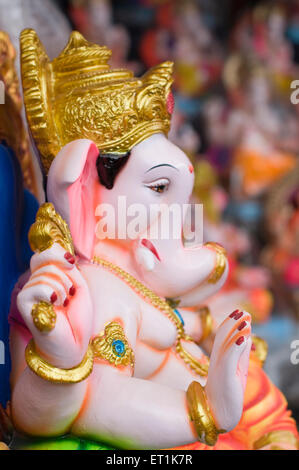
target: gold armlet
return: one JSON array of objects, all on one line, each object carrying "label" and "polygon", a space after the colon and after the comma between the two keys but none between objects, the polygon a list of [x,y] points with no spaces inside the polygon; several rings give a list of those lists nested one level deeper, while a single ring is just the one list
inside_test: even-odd
[{"label": "gold armlet", "polygon": [[213,319],[211,315],[210,310],[207,306],[203,306],[199,311],[201,321],[202,329],[202,334],[200,339],[198,342],[199,344],[205,340],[212,333],[213,329]]},{"label": "gold armlet", "polygon": [[195,381],[193,381],[189,386],[187,392],[187,399],[188,407],[190,418],[193,423],[197,433],[200,441],[205,444],[209,446],[213,446],[216,444],[219,434],[227,431],[217,429],[212,415],[209,407],[205,391],[201,384]]},{"label": "gold armlet", "polygon": [[79,365],[70,369],[61,369],[51,365],[38,355],[33,340],[31,340],[28,344],[25,351],[25,357],[28,367],[37,375],[45,380],[55,383],[66,384],[77,383],[83,381],[91,374],[93,367],[93,350],[91,345],[89,345],[85,356]]},{"label": "gold armlet", "polygon": [[217,283],[222,276],[225,270],[227,264],[227,260],[226,251],[222,246],[217,243],[213,242],[208,242],[204,244],[204,246],[211,249],[215,252],[216,252],[216,261],[214,269],[206,282],[214,284]]}]

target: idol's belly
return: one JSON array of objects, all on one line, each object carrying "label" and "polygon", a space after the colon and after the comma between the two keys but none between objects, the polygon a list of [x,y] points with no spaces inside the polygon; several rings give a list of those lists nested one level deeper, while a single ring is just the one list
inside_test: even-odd
[{"label": "idol's belly", "polygon": [[170,353],[171,347],[164,350],[159,350],[155,349],[147,344],[137,340],[136,348],[135,353],[135,363],[134,376],[145,379],[151,379],[158,371],[162,369]]}]

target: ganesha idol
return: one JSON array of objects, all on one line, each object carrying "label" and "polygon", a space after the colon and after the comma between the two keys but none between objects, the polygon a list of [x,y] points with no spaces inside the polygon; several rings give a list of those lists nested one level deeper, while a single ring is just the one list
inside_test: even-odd
[{"label": "ganesha idol", "polygon": [[[30,270],[21,277],[14,291],[10,315],[12,364],[10,417],[19,435],[48,439],[63,436],[121,448],[256,449],[297,449],[298,434],[284,398],[263,372],[260,353],[261,343],[251,338],[251,317],[246,311],[223,312],[223,322],[216,328],[204,302],[224,284],[228,269],[224,248],[215,243],[191,244],[182,238],[149,238],[146,218],[140,220],[141,229],[135,238],[104,238],[99,216],[102,205],[108,204],[117,210],[119,198],[125,196],[128,206],[138,203],[149,209],[151,205],[187,204],[192,191],[194,176],[193,167],[185,154],[167,139],[174,104],[171,92],[172,62],[165,62],[151,69],[141,78],[135,78],[128,70],[111,70],[108,64],[110,52],[106,47],[89,43],[77,32],[72,33],[69,42],[60,55],[51,62],[34,30],[24,30],[21,35],[21,57],[24,100],[31,134],[39,152],[46,182],[47,202],[41,206],[29,233],[29,240],[35,253],[31,259]],[[203,350],[202,342],[210,337],[210,346]]]}]

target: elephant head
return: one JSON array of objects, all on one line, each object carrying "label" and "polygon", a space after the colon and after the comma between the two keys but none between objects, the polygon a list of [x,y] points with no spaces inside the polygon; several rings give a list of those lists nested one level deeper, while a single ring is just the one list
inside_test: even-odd
[{"label": "elephant head", "polygon": [[[69,224],[76,251],[79,256],[90,259],[99,251],[104,255],[113,253],[114,248],[119,253],[126,253],[119,258],[119,263],[160,296],[181,300],[180,306],[197,305],[223,285],[227,274],[227,264],[223,252],[217,244],[190,244],[185,242],[183,237],[184,219],[183,210],[173,218],[170,227],[176,224],[176,230],[169,230],[169,237],[159,235],[159,230],[155,230],[168,207],[174,204],[181,209],[187,204],[192,193],[194,177],[192,165],[186,155],[163,135],[158,133],[152,135],[132,148],[130,154],[125,156],[121,164],[110,155],[109,164],[105,166],[98,149],[92,141],[85,139],[75,140],[66,145],[58,154],[51,165],[48,177],[47,190],[48,200],[54,204],[56,209]],[[115,209],[115,235],[107,240],[103,239],[103,214],[101,209],[108,206]],[[119,220],[125,220],[126,227],[131,223],[137,204],[144,209],[138,216],[138,232],[135,236],[119,235]],[[119,202],[124,196],[129,219],[124,219],[123,209]],[[180,236],[175,236],[179,228]]]}]

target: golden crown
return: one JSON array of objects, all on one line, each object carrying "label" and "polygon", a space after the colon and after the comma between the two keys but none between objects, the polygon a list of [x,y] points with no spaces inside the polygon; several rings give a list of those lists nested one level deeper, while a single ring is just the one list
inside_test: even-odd
[{"label": "golden crown", "polygon": [[126,154],[135,145],[155,133],[161,132],[167,135],[169,130],[172,107],[170,89],[172,82],[173,62],[165,62],[151,69],[140,78],[135,78],[131,71],[123,69],[111,69],[107,63],[112,53],[107,47],[90,43],[77,31],[72,32],[68,43],[59,56],[51,62],[35,31],[27,28],[21,34],[21,64],[24,99],[27,117],[32,135],[39,151],[43,168],[47,174],[53,160],[61,148],[69,142],[79,138],[87,138],[95,142],[102,153]]}]

